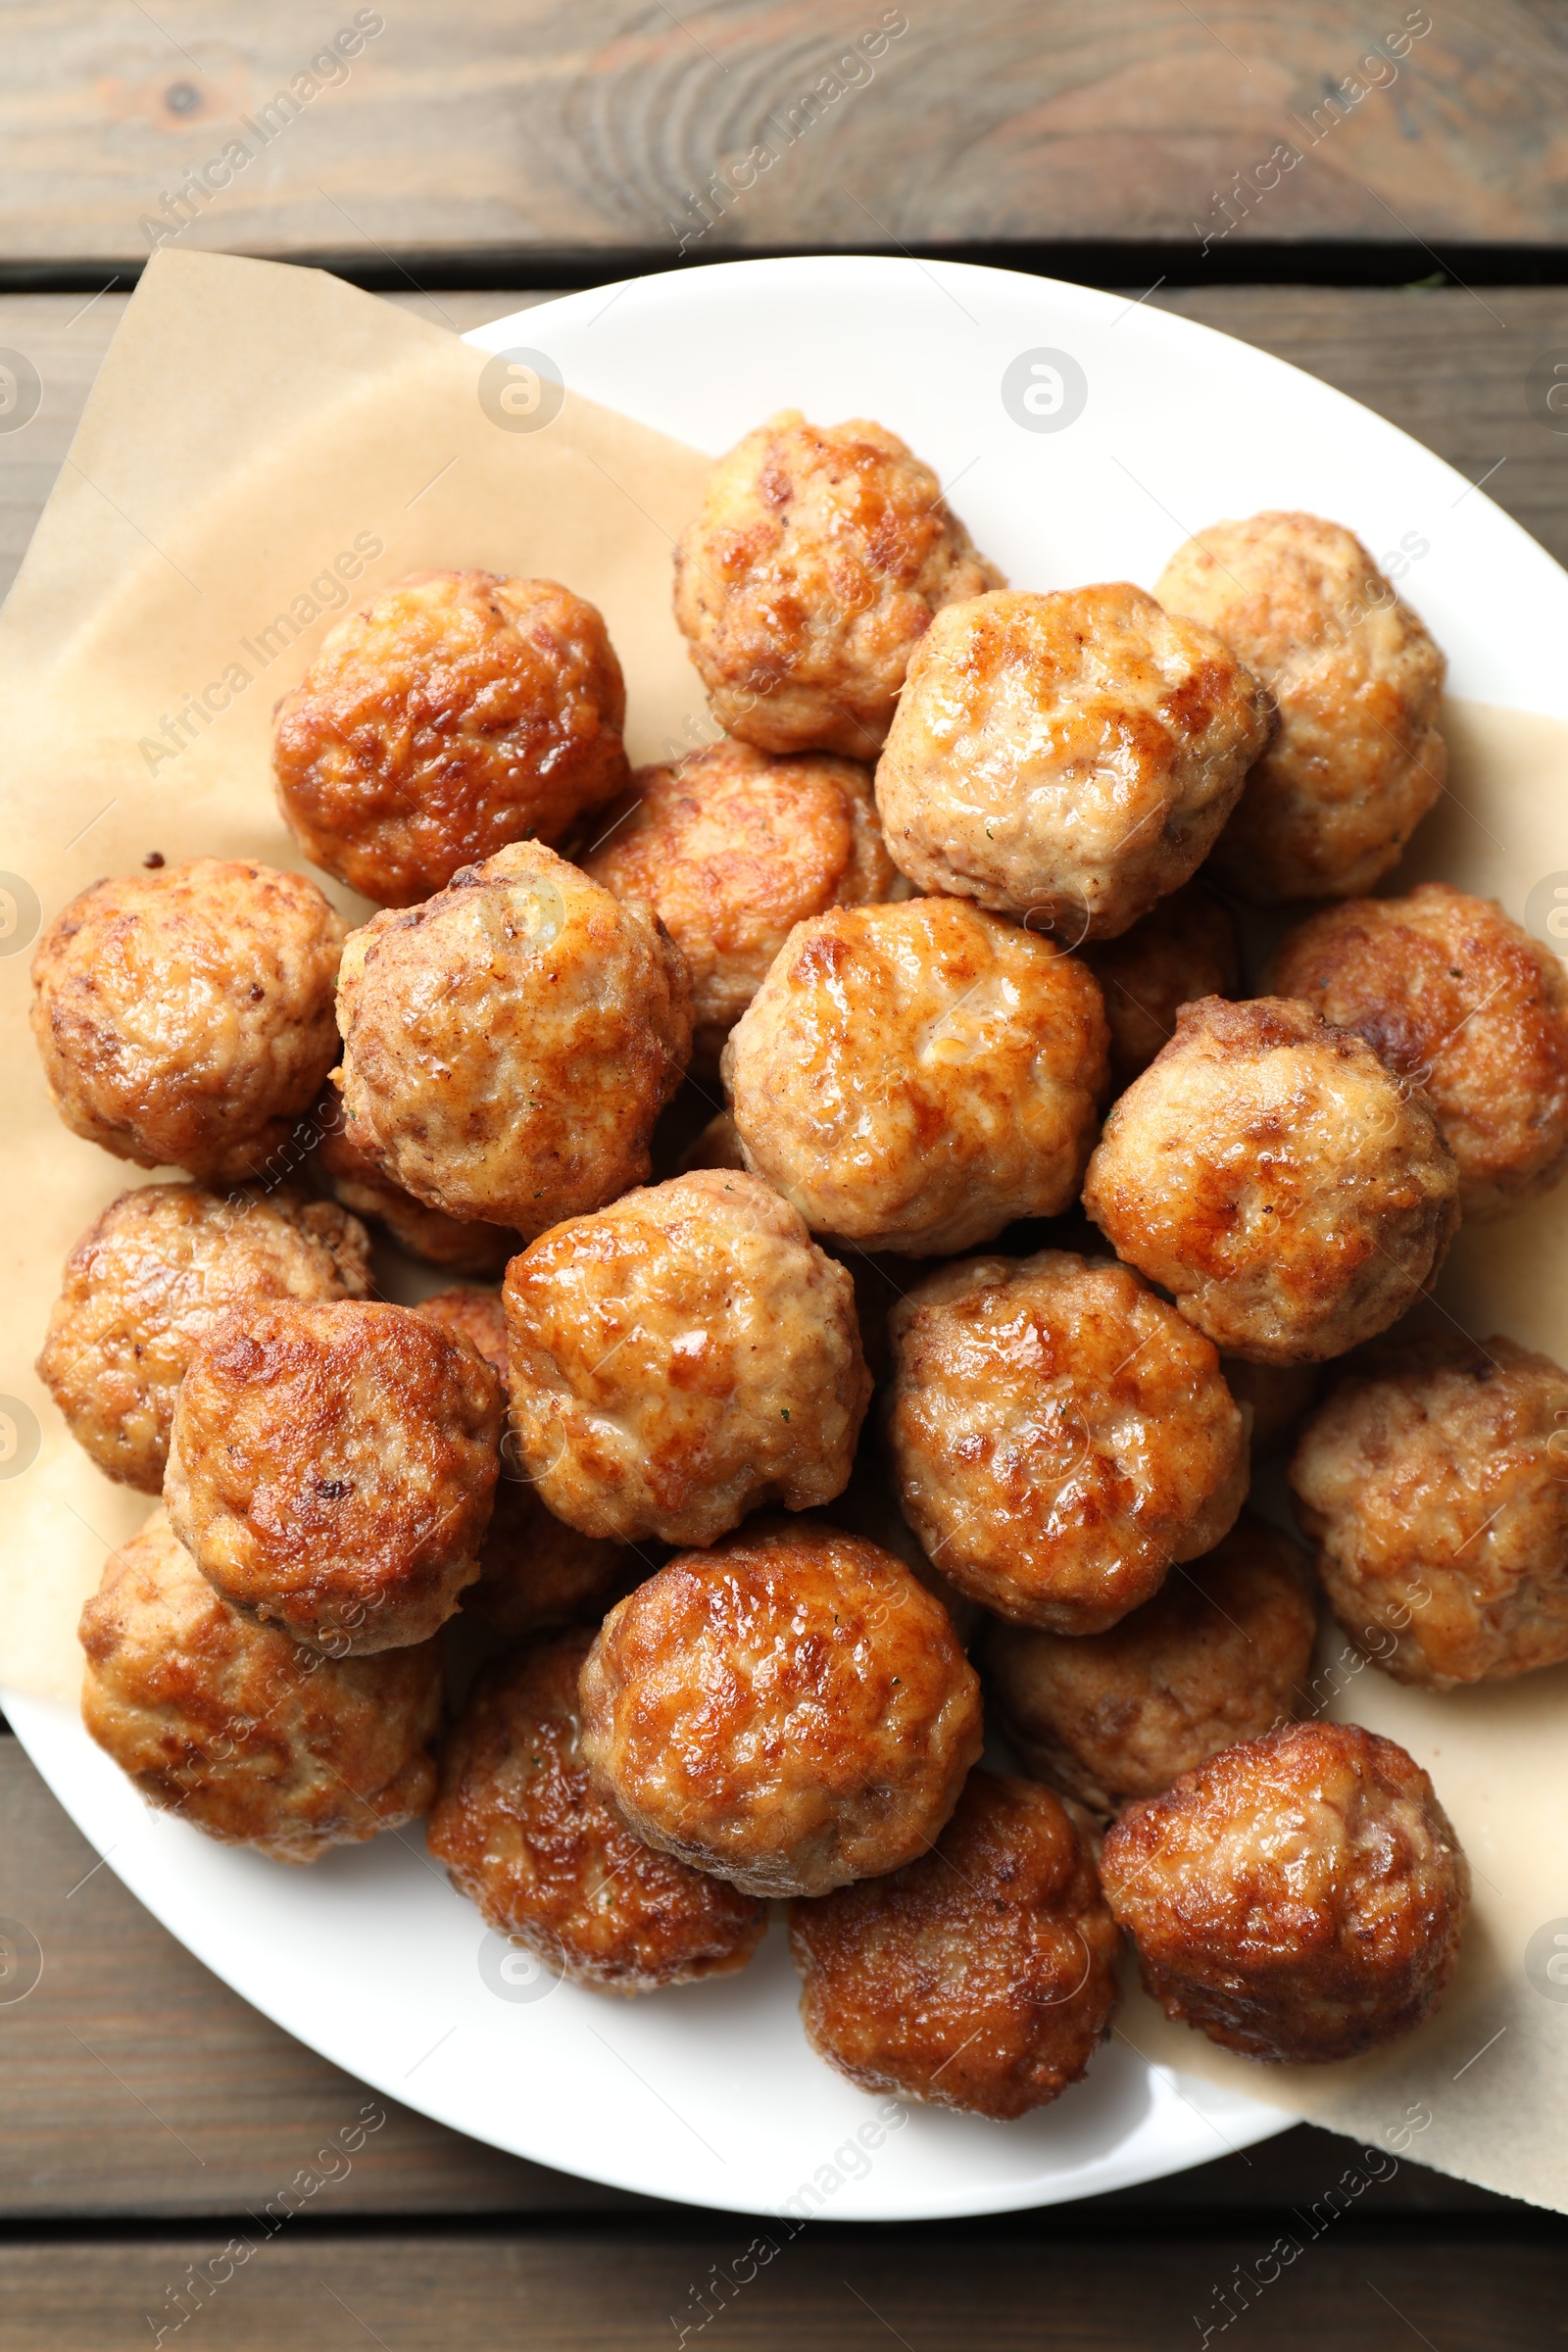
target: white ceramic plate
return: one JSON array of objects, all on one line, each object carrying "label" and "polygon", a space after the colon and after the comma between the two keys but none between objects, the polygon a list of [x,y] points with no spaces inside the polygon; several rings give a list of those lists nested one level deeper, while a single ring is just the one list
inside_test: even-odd
[{"label": "white ceramic plate", "polygon": [[[1054,282],[959,266],[838,258],[728,265],[593,290],[499,321],[469,338],[484,349],[543,351],[573,389],[715,453],[777,408],[796,405],[820,421],[865,414],[898,430],[936,466],[977,541],[1018,586],[1045,588],[1120,575],[1151,584],[1177,541],[1216,518],[1295,506],[1348,521],[1394,571],[1449,654],[1454,694],[1568,716],[1568,576],[1481,493],[1398,431],[1321,384],[1248,347],[1144,306]],[[1197,2164],[1285,2128],[1280,2111],[1154,2068],[1114,2042],[1058,2104],[1015,2126],[894,2106],[854,2090],[807,2051],[780,1929],[742,1977],[625,2004],[502,1969],[506,1954],[408,1831],[288,1872],[146,1810],[68,1711],[12,1693],[5,1707],[34,1762],[84,1834],[152,1913],[241,1996],[355,2077],[461,2131],[545,2164],[638,2191],[740,2211],[807,2210],[830,2220],[912,2220],[1029,2207],[1132,2184]]]}]

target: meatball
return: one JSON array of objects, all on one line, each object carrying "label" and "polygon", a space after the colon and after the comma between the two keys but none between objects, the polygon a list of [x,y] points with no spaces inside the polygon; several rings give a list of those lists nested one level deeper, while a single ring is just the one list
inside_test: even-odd
[{"label": "meatball", "polygon": [[577,1679],[594,1635],[583,1628],[537,1642],[486,1670],[443,1746],[440,1787],[427,1831],[429,1848],[494,1930],[521,1943],[570,1980],[597,1989],[631,1994],[736,1971],[751,1959],[766,1926],[766,1905],[639,1839],[590,1781],[582,1741]]},{"label": "meatball", "polygon": [[329,1659],[230,1606],[202,1576],[159,1508],[138,1535],[108,1559],[98,1592],[82,1610],[78,1637],[87,1658],[81,1705],[85,1727],[151,1805],[171,1808],[216,1839],[251,1845],[277,1861],[312,1862],[333,1844],[362,1840],[425,1812],[435,1790],[436,1770],[428,1748],[440,1716],[442,1685],[440,1643],[430,1642],[369,1658]]},{"label": "meatball", "polygon": [[676,552],[674,609],[718,723],[728,733],[768,752],[825,751],[863,760],[873,759],[887,734],[911,652],[939,608],[1000,585],[1001,575],[976,553],[964,529],[943,502],[937,477],[895,434],[863,418],[819,428],[789,409],[745,437],[712,469],[703,510],[685,531]]},{"label": "meatball", "polygon": [[820,1522],[760,1521],[707,1552],[681,1552],[609,1613],[582,1669],[583,1748],[595,1781],[647,1841],[756,1895],[818,1894],[855,1880],[895,1870],[930,1847],[982,1746],[979,1683],[942,1607],[889,1552]]},{"label": "meatball", "polygon": [[503,1412],[500,1382],[471,1347],[415,1311],[380,1302],[288,1303],[240,1310],[224,1317],[193,1352],[177,1397],[165,1489],[172,1525],[205,1576],[227,1600],[333,1656],[375,1652],[427,1641],[458,1606],[460,1592],[478,1576],[476,1553],[491,1511]]},{"label": "meatball", "polygon": [[1072,1636],[1102,1632],[1153,1595],[1173,1563],[1205,1553],[1234,1523],[1247,1490],[1248,1458],[1243,1417],[1222,1377],[1215,1349],[1126,1267],[1050,1249],[1028,1258],[980,1257],[944,1267],[921,1283],[889,1317],[895,1359],[888,1433],[903,1510],[934,1563],[963,1592],[1000,1615]]},{"label": "meatball", "polygon": [[1317,2064],[1353,2056],[1408,2034],[1434,2009],[1453,1972],[1469,1901],[1470,1870],[1427,1775],[1400,1746],[1356,1726],[1304,1721],[1220,1751],[1157,1795],[1130,1805],[1106,1835],[1100,1869],[1110,1910],[1137,1946],[1145,1987],[1169,2015],[1250,2059]]},{"label": "meatball", "polygon": [[1223,1353],[1220,1364],[1228,1386],[1249,1420],[1250,1447],[1254,1462],[1286,1449],[1297,1427],[1315,1401],[1324,1376],[1319,1364],[1260,1364]]},{"label": "meatball", "polygon": [[71,1131],[142,1167],[176,1166],[212,1184],[238,1181],[265,1171],[336,1060],[333,991],[347,927],[315,883],[252,862],[204,858],[98,882],[72,901],[46,932],[33,957],[31,1021],[54,1105]]},{"label": "meatball", "polygon": [[1284,998],[1233,1004],[1212,997],[1179,1008],[1174,1039],[1113,1106],[1088,1170],[1083,1204],[1121,1257],[1172,1294],[1182,1314],[1229,1353],[1264,1363],[1323,1361],[1383,1331],[1408,1308],[1437,1274],[1458,1221],[1457,1165],[1422,1093],[1390,1073],[1363,1040],[1328,1025],[1308,1006]]},{"label": "meatball", "polygon": [[1223,522],[1186,542],[1169,562],[1154,590],[1163,606],[1212,629],[1266,686],[1277,710],[1278,732],[1255,765],[1214,854],[1214,868],[1241,894],[1261,904],[1363,893],[1396,864],[1410,835],[1445,788],[1447,751],[1438,728],[1446,659],[1351,532],[1307,514],[1267,512],[1241,522]]},{"label": "meatball", "polygon": [[1067,943],[1116,936],[1190,878],[1214,844],[1268,735],[1267,700],[1257,683],[1210,630],[1169,615],[1142,589],[1115,583],[1045,595],[1000,591],[939,613],[916,652],[876,774],[876,795],[890,854],[919,889],[953,894],[1063,935]]},{"label": "meatball", "polygon": [[[510,1430],[502,1438],[494,1509],[479,1549],[480,1575],[464,1607],[510,1642],[540,1628],[600,1616],[655,1565],[631,1548],[584,1535],[547,1511],[532,1484],[518,1473]],[[466,1287],[435,1294],[415,1310],[467,1340],[507,1383],[508,1362],[505,1309],[499,1292]]]},{"label": "meatball", "polygon": [[1568,1417],[1568,1372],[1500,1336],[1480,1345],[1444,1335],[1384,1347],[1342,1380],[1307,1425],[1289,1469],[1298,1516],[1317,1548],[1317,1568],[1336,1617],[1348,1635],[1396,1680],[1438,1688],[1503,1679],[1568,1660],[1568,1490],[1561,1457]]},{"label": "meatball", "polygon": [[370,1157],[350,1141],[342,1122],[342,1102],[333,1089],[332,1101],[319,1115],[320,1136],[313,1160],[318,1179],[342,1206],[381,1228],[395,1245],[409,1254],[454,1273],[475,1276],[499,1275],[520,1244],[515,1231],[484,1222],[460,1220],[425,1204],[387,1179]]},{"label": "meatball", "polygon": [[369,1287],[368,1239],[362,1226],[333,1202],[307,1202],[290,1194],[242,1190],[223,1200],[191,1184],[149,1185],[122,1194],[101,1214],[70,1253],[37,1368],[76,1440],[110,1478],[155,1495],[162,1491],[176,1392],[193,1351],[228,1310],[279,1299],[317,1301],[365,1297]]},{"label": "meatball", "polygon": [[1158,1793],[1223,1747],[1261,1736],[1302,1710],[1316,1629],[1302,1553],[1262,1521],[1246,1513],[1213,1551],[1171,1574],[1156,1595],[1106,1632],[1082,1638],[1000,1623],[989,1629],[984,1658],[1004,1730],[1028,1769],[1104,1815],[1127,1801]]},{"label": "meatball", "polygon": [[303,681],[279,702],[274,718],[273,765],[282,812],[306,855],[331,874],[382,906],[410,906],[447,886],[459,869],[526,837],[557,842],[579,815],[613,798],[626,784],[624,678],[598,610],[558,583],[472,570],[414,573],[333,627]]},{"label": "meatball", "polygon": [[450,1216],[511,1226],[529,1239],[561,1220],[600,1206],[646,1177],[653,1125],[678,1087],[690,1049],[690,999],[684,964],[656,916],[642,904],[622,904],[539,843],[518,843],[461,874],[441,893],[407,912],[383,911],[350,939],[338,1000],[348,1142],[414,1197]]},{"label": "meatball", "polygon": [[1539,945],[1496,905],[1439,883],[1426,883],[1402,899],[1361,899],[1317,912],[1288,935],[1278,951],[1272,983],[1278,992],[1305,1001],[1335,1026],[1359,1033],[1396,1074],[1421,1085],[1455,1154],[1462,1213],[1469,1219],[1503,1216],[1558,1183],[1568,1165],[1568,975],[1558,957]]},{"label": "meatball", "polygon": [[632,777],[629,800],[606,813],[601,839],[582,859],[585,872],[616,895],[652,905],[686,959],[693,985],[694,1067],[714,1072],[725,1038],[754,996],[794,924],[834,906],[857,905],[909,895],[883,843],[867,768],[824,755],[771,757],[743,742],[726,740],[677,764],[639,769]]},{"label": "meatball", "polygon": [[1179,1005],[1208,996],[1235,997],[1240,987],[1241,967],[1235,925],[1222,903],[1200,884],[1194,882],[1163,901],[1117,939],[1090,943],[1083,957],[1102,987],[1110,1038],[1111,1092],[1119,1094],[1146,1068],[1172,1036]]},{"label": "meatball", "polygon": [[512,1415],[520,1465],[548,1508],[586,1535],[628,1542],[651,1536],[681,1544],[709,1544],[763,1502],[798,1510],[827,1502],[846,1485],[871,1386],[859,1347],[851,1277],[814,1246],[797,1213],[755,1176],[710,1168],[629,1195],[597,1215],[557,1226],[512,1262],[506,1280]]},{"label": "meatball", "polygon": [[1116,1998],[1117,1933],[1099,1887],[1088,1841],[1055,1794],[1028,1782],[976,1770],[933,1849],[895,1873],[791,1905],[791,1947],[803,1980],[802,2009],[808,2040],[828,2063],[860,2086],[1001,2120],[1012,2120],[1053,2100],[1082,2076],[1107,2030]]},{"label": "meatball", "polygon": [[1015,1218],[1058,1213],[1073,1201],[1096,1128],[1106,1069],[1106,1030],[1099,987],[1083,965],[1042,938],[952,899],[831,911],[796,927],[725,1049],[723,1071],[746,1161],[799,1209],[811,1228],[871,1250],[920,1256],[951,1254],[993,1238]]}]

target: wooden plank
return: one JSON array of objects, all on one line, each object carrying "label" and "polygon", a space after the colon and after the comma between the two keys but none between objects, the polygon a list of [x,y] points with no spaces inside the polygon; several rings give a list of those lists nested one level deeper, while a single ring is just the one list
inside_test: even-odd
[{"label": "wooden plank", "polygon": [[[329,2178],[317,2219],[333,2223],[358,2213],[448,2214],[659,2210],[640,2201],[501,2155],[370,2093],[263,2019],[179,1946],[98,1860],[48,1792],[14,1739],[0,1739],[0,1908],[28,1929],[43,1952],[43,1974],[26,1997],[0,2010],[0,2213],[9,2219],[217,2215],[260,2211],[324,2145],[355,2126],[368,2101],[388,2120],[368,2132],[346,2175],[338,2156],[314,2168]],[[1108,2208],[1312,2206],[1355,2153],[1346,2140],[1303,2129],[1178,2179],[1095,2202]],[[1368,2213],[1510,2211],[1504,2200],[1384,2157],[1365,2199]]]},{"label": "wooden plank", "polygon": [[[1487,490],[1560,559],[1568,563],[1568,437],[1553,431],[1532,412],[1526,372],[1539,357],[1553,350],[1568,360],[1568,289],[1493,287],[1478,296],[1451,287],[1389,291],[1259,286],[1177,291],[1162,286],[1149,299],[1277,353],[1323,377],[1409,430],[1476,480],[1487,475]],[[9,586],[126,297],[108,292],[100,297],[0,294],[0,347],[24,351],[43,378],[43,405],[25,429],[0,436],[0,594]],[[548,296],[498,290],[393,298],[462,330]]]},{"label": "wooden plank", "polygon": [[1286,2234],[1269,2223],[1217,2235],[1125,2241],[1044,2228],[1031,2245],[963,2230],[873,2234],[819,2226],[767,2255],[765,2228],[736,2217],[689,2233],[398,2236],[347,2239],[298,2223],[245,2256],[243,2239],[227,2230],[164,2240],[19,2247],[0,2253],[8,2352],[74,2352],[115,2344],[203,2342],[241,2352],[304,2343],[325,2352],[380,2345],[383,2352],[631,2352],[634,2346],[724,2346],[724,2352],[794,2352],[812,2342],[839,2352],[1147,2352],[1222,2340],[1221,2323],[1254,2313],[1251,2341],[1277,2352],[1320,2352],[1324,2341],[1351,2344],[1360,2352],[1535,2352],[1561,2339],[1561,2228],[1492,2243],[1375,2244],[1353,2220],[1287,2257],[1270,2251]]},{"label": "wooden plank", "polygon": [[913,13],[878,0],[718,0],[675,12],[654,0],[508,0],[323,11],[297,0],[244,13],[205,0],[21,0],[7,12],[7,72],[0,100],[0,249],[9,265],[140,261],[163,232],[190,244],[274,255],[526,257],[990,241],[1127,238],[1236,242],[1333,238],[1550,242],[1568,236],[1568,29],[1553,0],[1448,0],[1432,11],[1397,0],[1305,0],[1286,11],[1266,0],[991,0]]}]

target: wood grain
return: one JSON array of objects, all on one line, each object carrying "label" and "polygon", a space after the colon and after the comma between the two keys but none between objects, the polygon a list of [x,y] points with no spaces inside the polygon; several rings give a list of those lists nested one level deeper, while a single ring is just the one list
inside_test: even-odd
[{"label": "wood grain", "polygon": [[[925,0],[720,0],[673,11],[659,0],[478,0],[327,12],[296,0],[246,13],[207,0],[20,0],[7,11],[7,69],[0,99],[0,251],[8,265],[139,261],[172,224],[186,243],[276,256],[520,257],[913,245],[1025,239],[1353,239],[1549,243],[1568,234],[1568,28],[1555,0],[1445,0],[1430,13],[1403,0],[978,0],[959,11]],[[311,70],[339,31],[359,53]],[[192,172],[200,178],[182,213],[163,213]],[[1271,173],[1277,148],[1300,159]]]},{"label": "wood grain", "polygon": [[[220,2344],[226,2352],[641,2352],[641,2347],[702,2347],[702,2352],[1159,2352],[1241,2339],[1271,2352],[1321,2352],[1325,2342],[1360,2352],[1540,2352],[1561,2340],[1561,2233],[1547,2228],[1483,2249],[1462,2240],[1376,2245],[1354,2220],[1306,2246],[1288,2268],[1268,2255],[1283,2230],[1267,2218],[1212,2235],[1119,2237],[1050,2223],[1037,2227],[1032,2242],[998,2240],[994,2232],[835,2230],[829,2224],[783,2244],[770,2260],[749,2252],[767,2226],[716,2217],[697,2230],[564,2234],[557,2231],[356,2239],[311,2231],[303,2223],[243,2258],[243,2243],[230,2231],[68,2249],[48,2244],[0,2252],[7,2352],[76,2352],[76,2347],[148,2344],[187,2316],[190,2333],[165,2335],[164,2344]],[[1251,2323],[1244,2337],[1221,2336],[1224,2309]]]}]

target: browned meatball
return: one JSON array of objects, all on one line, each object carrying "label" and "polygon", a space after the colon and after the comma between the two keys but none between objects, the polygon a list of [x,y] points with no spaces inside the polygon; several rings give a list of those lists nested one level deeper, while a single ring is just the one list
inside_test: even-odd
[{"label": "browned meatball", "polygon": [[1088,1843],[1057,1797],[1034,1784],[976,1770],[932,1850],[898,1871],[791,1907],[791,1947],[803,1980],[802,2010],[808,2041],[830,2065],[861,2086],[1004,2121],[1050,2103],[1081,2077],[1108,2029],[1116,1997],[1117,1933],[1101,1894]]},{"label": "browned meatball", "polygon": [[1496,905],[1434,881],[1399,899],[1362,899],[1323,910],[1287,935],[1276,956],[1272,983],[1278,993],[1305,1001],[1336,1026],[1359,1033],[1396,1074],[1421,1085],[1456,1156],[1462,1213],[1470,1219],[1503,1216],[1558,1183],[1568,1165],[1568,976],[1559,957],[1540,946]]},{"label": "browned meatball", "polygon": [[889,1552],[821,1523],[760,1520],[708,1552],[682,1552],[610,1612],[582,1670],[583,1747],[595,1780],[646,1840],[757,1895],[810,1894],[898,1868],[931,1845],[982,1745],[979,1686],[943,1608]]},{"label": "browned meatball", "polygon": [[1303,1553],[1260,1519],[1247,1513],[1211,1552],[1172,1572],[1156,1595],[1106,1632],[1081,1639],[1015,1625],[995,1624],[986,1636],[985,1660],[1004,1730],[1028,1769],[1105,1815],[1127,1800],[1154,1795],[1226,1745],[1259,1737],[1302,1710],[1316,1629]]},{"label": "browned meatball", "polygon": [[1390,1073],[1361,1039],[1327,1025],[1305,1004],[1275,997],[1234,1004],[1212,998],[1180,1007],[1174,1039],[1112,1107],[1084,1183],[1083,1204],[1121,1256],[1174,1296],[1181,1313],[1228,1352],[1267,1364],[1324,1360],[1383,1331],[1411,1305],[1440,1268],[1458,1219],[1456,1162],[1423,1095]]},{"label": "browned meatball", "polygon": [[226,1599],[332,1655],[364,1654],[425,1641],[454,1612],[462,1590],[478,1576],[476,1553],[491,1511],[503,1412],[500,1382],[470,1346],[411,1309],[379,1302],[265,1305],[225,1316],[192,1354],[176,1402],[165,1492],[173,1527],[204,1574]]},{"label": "browned meatball", "polygon": [[766,1905],[639,1839],[590,1781],[581,1739],[577,1678],[594,1635],[585,1628],[536,1642],[486,1670],[442,1749],[440,1789],[427,1826],[428,1846],[493,1929],[526,1946],[572,1982],[629,1995],[735,1971],[751,1959],[766,1926]]},{"label": "browned meatball", "polygon": [[1152,1596],[1172,1564],[1208,1551],[1235,1520],[1247,1490],[1248,1460],[1243,1417],[1221,1375],[1216,1351],[1130,1270],[1114,1262],[1049,1250],[1029,1258],[980,1257],[945,1267],[913,1290],[889,1317],[896,1362],[888,1431],[903,1510],[935,1564],[975,1600],[1004,1616],[1072,1636],[1101,1632]]},{"label": "browned meatball", "polygon": [[747,1163],[792,1201],[812,1228],[864,1248],[920,1256],[949,1254],[993,1238],[1015,1218],[1058,1214],[1075,1199],[1105,1082],[1106,1032],[1099,988],[1083,964],[1039,936],[952,899],[835,910],[796,927],[724,1051],[724,1076]]},{"label": "browned meatball", "polygon": [[1215,867],[1241,894],[1263,904],[1366,891],[1396,862],[1411,833],[1445,787],[1447,752],[1438,726],[1446,660],[1351,532],[1308,514],[1266,512],[1242,522],[1222,522],[1184,543],[1155,585],[1161,604],[1213,629],[1267,687],[1278,710],[1278,731],[1248,778],[1245,793],[1215,852]]},{"label": "browned meatball", "polygon": [[302,682],[280,701],[274,718],[274,768],[282,812],[308,857],[381,906],[410,906],[445,887],[460,868],[525,837],[556,842],[584,810],[598,808],[623,788],[628,771],[621,736],[626,708],[622,673],[598,610],[558,583],[472,570],[414,573],[333,627]]},{"label": "browned meatball", "polygon": [[[479,1550],[480,1577],[464,1605],[505,1641],[515,1641],[539,1628],[600,1615],[656,1565],[631,1548],[585,1535],[555,1517],[540,1500],[535,1487],[516,1469],[514,1441],[509,1431],[503,1435],[494,1508]],[[506,1383],[509,1374],[505,1308],[500,1292],[463,1286],[439,1293],[421,1302],[416,1311],[468,1340]]]},{"label": "browned meatball", "polygon": [[512,1262],[506,1280],[512,1416],[520,1465],[550,1510],[586,1534],[629,1543],[651,1536],[675,1544],[707,1544],[764,1502],[798,1510],[829,1501],[846,1484],[871,1386],[858,1339],[852,1279],[814,1245],[798,1214],[763,1183],[746,1174],[710,1168],[631,1194],[597,1215],[557,1226]]},{"label": "browned meatball", "polygon": [[1453,1973],[1470,1898],[1469,1866],[1427,1775],[1400,1746],[1353,1725],[1302,1722],[1224,1749],[1159,1794],[1130,1806],[1107,1833],[1100,1867],[1110,1910],[1137,1946],[1144,1984],[1169,2015],[1250,2058],[1286,2063],[1324,2063],[1371,2050],[1415,2029],[1435,2007]]},{"label": "browned meatball", "polygon": [[230,1606],[201,1575],[159,1508],[136,1538],[109,1557],[98,1592],[83,1608],[78,1635],[87,1659],[81,1705],[85,1727],[152,1805],[169,1808],[223,1843],[248,1843],[277,1861],[311,1862],[334,1844],[365,1839],[426,1811],[437,1777],[429,1746],[441,1712],[441,1645],[432,1642],[368,1658],[329,1659]]},{"label": "browned meatball", "polygon": [[963,527],[943,502],[937,477],[895,434],[863,418],[820,428],[787,409],[745,437],[712,469],[703,510],[682,535],[675,561],[674,611],[721,728],[771,753],[819,750],[873,760],[888,731],[910,654],[939,608],[1000,584],[1000,574],[975,552]]},{"label": "browned meatball", "polygon": [[381,1228],[398,1247],[412,1255],[458,1275],[499,1275],[519,1245],[519,1236],[512,1229],[479,1221],[458,1219],[429,1206],[390,1181],[369,1155],[351,1143],[343,1122],[341,1100],[334,1089],[319,1114],[320,1137],[313,1157],[317,1179],[342,1206]]},{"label": "browned meatball", "polygon": [[1316,1400],[1324,1375],[1319,1364],[1261,1364],[1222,1353],[1221,1368],[1229,1388],[1248,1419],[1250,1447],[1254,1463],[1286,1448],[1299,1422]]},{"label": "browned meatball", "polygon": [[32,961],[32,1025],[54,1105],[71,1131],[142,1167],[176,1166],[215,1184],[261,1174],[307,1108],[336,1058],[333,990],[347,926],[313,882],[255,863],[204,858],[99,882],[74,899],[44,934]]},{"label": "browned meatball", "polygon": [[176,1392],[192,1352],[226,1311],[275,1299],[322,1300],[364,1297],[369,1288],[368,1240],[362,1226],[335,1204],[247,1189],[223,1199],[189,1184],[149,1185],[122,1194],[97,1219],[70,1253],[37,1369],[75,1437],[107,1476],[150,1494],[161,1493]]},{"label": "browned meatball", "polygon": [[828,908],[906,897],[909,889],[886,853],[872,796],[869,769],[820,753],[773,758],[743,742],[725,740],[674,765],[636,770],[625,803],[605,812],[601,839],[582,859],[585,872],[619,897],[647,902],[663,921],[686,960],[693,984],[694,1067],[714,1072],[725,1038],[748,1005],[794,924]]},{"label": "browned meatball", "polygon": [[1110,1036],[1111,1092],[1120,1093],[1147,1067],[1172,1036],[1179,1005],[1208,996],[1235,997],[1242,973],[1235,926],[1222,902],[1197,882],[1165,899],[1117,939],[1092,942],[1084,949],[1084,959],[1101,985]]},{"label": "browned meatball", "polygon": [[1336,1386],[1302,1434],[1289,1472],[1303,1529],[1316,1542],[1319,1572],[1340,1624],[1385,1670],[1402,1682],[1441,1688],[1508,1678],[1568,1659],[1568,1488],[1563,1457],[1568,1445],[1568,1372],[1500,1336],[1480,1345],[1446,1334],[1379,1348]]},{"label": "browned meatball", "polygon": [[338,1002],[348,1140],[399,1186],[447,1215],[512,1226],[528,1239],[562,1219],[600,1206],[648,1175],[650,1139],[660,1111],[676,1092],[690,1050],[689,987],[680,955],[647,906],[620,903],[540,843],[519,843],[459,875],[447,889],[408,912],[383,911],[348,942]]},{"label": "browned meatball", "polygon": [[1003,591],[941,612],[917,649],[876,774],[876,794],[890,853],[918,888],[956,895],[1060,934],[1067,944],[1118,935],[1193,875],[1219,834],[1268,735],[1267,700],[1257,683],[1211,631],[1169,615],[1145,592],[1125,582],[1045,595]]}]

